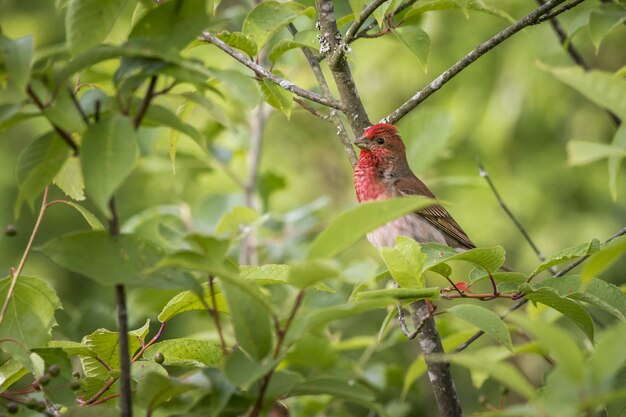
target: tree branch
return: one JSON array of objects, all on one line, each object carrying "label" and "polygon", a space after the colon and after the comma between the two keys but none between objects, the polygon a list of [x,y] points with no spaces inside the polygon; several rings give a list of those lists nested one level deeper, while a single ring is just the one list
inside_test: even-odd
[{"label": "tree branch", "polygon": [[344,39],[344,43],[349,44],[355,37],[359,30],[363,24],[373,13],[380,5],[387,0],[373,0],[363,9],[359,15],[354,21],[347,31]]},{"label": "tree branch", "polygon": [[369,127],[371,123],[360,98],[347,61],[342,51],[346,44],[342,42],[341,35],[338,30],[334,12],[333,0],[316,0],[316,6],[321,34],[320,39],[321,49],[327,49],[329,67],[338,89],[341,99],[343,110],[356,136],[360,135],[365,128]]},{"label": "tree branch", "polygon": [[[397,109],[381,120],[381,122],[394,124],[447,83],[458,74],[486,53],[510,37],[524,28],[538,23],[538,19],[566,0],[550,0],[524,17],[475,48],[447,70],[445,71],[429,84],[423,88]],[[553,14],[553,17],[565,11],[563,7]],[[581,0],[577,0],[573,3],[577,3]]]},{"label": "tree branch", "polygon": [[[353,147],[352,146],[343,123],[336,110],[332,109],[330,113],[330,119],[337,129],[337,134],[344,148],[344,150],[352,166],[357,163],[357,157]],[[327,82],[321,69],[319,60],[315,54],[308,48],[301,48],[301,49],[309,64],[325,97],[332,98],[332,96]],[[294,37],[298,32],[293,24],[289,24],[288,29]]]},{"label": "tree branch", "polygon": [[[337,134],[344,148],[344,150],[352,166],[358,161],[356,154],[348,136],[344,125],[340,117],[333,108],[330,113],[330,119],[337,129]],[[315,54],[308,48],[301,48],[301,49],[307,60],[325,97],[330,98],[332,97],[328,84],[321,69],[319,60]],[[294,37],[298,32],[293,24],[289,24],[288,29]]]},{"label": "tree branch", "polygon": [[155,89],[158,77],[157,75],[153,75],[150,79],[149,85],[143,100],[139,109],[133,120],[133,125],[135,129],[138,129],[144,116],[147,111],[152,100],[155,95]]},{"label": "tree branch", "polygon": [[313,92],[304,89],[272,73],[260,65],[252,61],[242,53],[232,48],[210,32],[206,31],[200,36],[200,40],[213,44],[226,53],[253,71],[258,76],[266,79],[299,96],[329,107],[334,108],[339,110],[343,110],[343,106],[335,100],[321,96]]},{"label": "tree branch", "polygon": [[[72,150],[74,155],[78,155],[79,151],[78,145],[76,143],[69,132],[66,131],[54,123],[49,121],[53,128],[57,133],[67,144]],[[35,93],[31,86],[29,84],[27,88],[27,93],[32,100],[42,113],[45,111],[46,106],[39,98]]]},{"label": "tree branch", "polygon": [[[367,32],[375,26],[377,22],[373,22],[367,26],[357,33],[348,43],[351,43],[357,39],[362,38],[377,37],[383,35],[381,34],[369,35]],[[414,4],[418,0],[408,0],[400,5],[393,13],[388,16],[393,19],[395,16]]]}]

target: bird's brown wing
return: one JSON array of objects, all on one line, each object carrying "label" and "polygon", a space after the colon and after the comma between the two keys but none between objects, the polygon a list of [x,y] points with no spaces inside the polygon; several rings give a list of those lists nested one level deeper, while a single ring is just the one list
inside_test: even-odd
[{"label": "bird's brown wing", "polygon": [[[417,211],[422,217],[454,240],[458,241],[462,245],[469,249],[476,248],[464,231],[452,217],[445,208],[440,205],[433,205]],[[411,176],[396,180],[393,185],[394,193],[398,196],[404,196],[423,195],[432,198],[436,197],[421,180],[412,174]]]}]

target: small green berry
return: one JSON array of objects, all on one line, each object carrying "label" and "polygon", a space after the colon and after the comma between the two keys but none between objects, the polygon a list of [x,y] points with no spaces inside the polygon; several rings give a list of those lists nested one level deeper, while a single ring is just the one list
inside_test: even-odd
[{"label": "small green berry", "polygon": [[154,361],[159,364],[163,364],[165,360],[165,359],[164,355],[160,352],[158,352],[155,354]]},{"label": "small green berry", "polygon": [[38,406],[38,400],[34,398],[29,398],[25,403],[25,405],[27,408],[35,410]]},{"label": "small green berry", "polygon": [[76,371],[75,370],[72,374],[73,377],[77,379],[79,379],[81,376],[80,372]]},{"label": "small green berry", "polygon": [[80,389],[81,387],[81,385],[79,381],[71,381],[70,384],[70,388],[75,391]]},{"label": "small green berry", "polygon": [[56,364],[52,364],[54,365],[49,366],[48,371],[51,377],[55,377],[59,375],[61,370],[60,366]]},{"label": "small green berry", "polygon": [[15,225],[11,224],[7,225],[6,225],[4,229],[4,234],[11,237],[16,235],[17,233],[17,229]]},{"label": "small green berry", "polygon": [[51,375],[47,373],[44,374],[44,375],[37,379],[37,383],[40,385],[45,386],[50,382]]}]

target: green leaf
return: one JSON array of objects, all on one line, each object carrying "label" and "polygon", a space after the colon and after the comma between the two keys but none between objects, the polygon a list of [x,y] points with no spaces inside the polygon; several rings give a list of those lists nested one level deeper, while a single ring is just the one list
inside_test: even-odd
[{"label": "green leaf", "polygon": [[72,408],[68,409],[66,413],[63,413],[64,417],[119,417],[119,412],[117,409],[106,406],[91,406],[89,407],[82,407]]},{"label": "green leaf", "polygon": [[596,55],[598,52],[601,44],[604,38],[614,29],[625,21],[626,21],[626,10],[624,7],[617,4],[609,3],[601,3],[594,9],[591,12],[589,20],[589,33],[596,50]]},{"label": "green leaf", "polygon": [[511,338],[507,327],[497,314],[486,308],[477,305],[465,304],[460,304],[445,310],[449,313],[475,326],[483,331],[499,343],[505,346],[509,351],[513,350]]},{"label": "green leaf", "polygon": [[183,122],[172,112],[168,108],[155,104],[151,104],[144,119],[147,124],[151,124],[157,126],[166,126],[179,131],[188,136],[204,148],[206,139],[202,133],[192,126]]},{"label": "green leaf", "polygon": [[383,247],[380,252],[387,267],[395,282],[402,288],[412,288],[417,289],[425,287],[425,279],[422,272],[427,256],[421,252],[420,244],[413,239],[405,236],[398,236],[396,240],[396,245],[392,248]]},{"label": "green leaf", "polygon": [[468,15],[465,9],[488,14],[505,20],[511,23],[515,23],[515,19],[505,12],[499,9],[485,5],[483,1],[479,0],[427,0],[417,2],[407,13],[405,16],[407,19],[411,17],[428,11],[445,10],[462,10],[467,18]]},{"label": "green leaf", "polygon": [[100,210],[105,213],[109,213],[108,203],[111,197],[133,170],[138,158],[139,152],[135,130],[130,120],[121,116],[115,116],[112,118],[103,120],[96,124],[90,126],[83,139],[81,160],[87,192],[92,198]]},{"label": "green leaf", "polygon": [[[609,188],[613,201],[617,201],[618,189],[617,184],[619,171],[620,169],[623,157],[619,156],[619,151],[617,155],[613,154],[608,157],[608,166]],[[616,147],[626,151],[626,124],[622,123],[616,132],[611,145],[615,148]]]},{"label": "green leaf", "polygon": [[10,358],[0,366],[0,393],[5,391],[13,384],[29,373],[27,369],[23,366],[21,362],[13,358]]},{"label": "green leaf", "polygon": [[[19,360],[21,364],[32,371],[31,361],[27,349],[46,346],[50,338],[52,328],[57,324],[54,315],[56,310],[61,308],[60,300],[53,289],[44,281],[38,278],[26,276],[20,276],[17,280],[9,306],[0,325],[0,339],[5,340],[2,344],[2,349]],[[5,301],[11,282],[11,277],[0,280],[0,300]],[[13,343],[5,339],[12,339]]]},{"label": "green leaf", "polygon": [[156,46],[165,50],[178,51],[198,37],[202,30],[208,26],[209,20],[206,10],[204,0],[172,0],[150,10],[134,25],[129,36],[129,42],[142,45],[146,44]]},{"label": "green leaf", "polygon": [[503,248],[499,246],[483,248],[475,248],[459,253],[453,250],[442,253],[441,257],[433,263],[426,267],[427,270],[432,270],[445,262],[454,261],[465,261],[471,263],[486,272],[495,272],[504,264],[505,256],[505,252]]},{"label": "green leaf", "polygon": [[228,212],[221,218],[216,227],[215,230],[216,235],[221,236],[236,236],[240,234],[244,228],[248,226],[259,218],[259,214],[253,209],[245,206],[237,206]]},{"label": "green leaf", "polygon": [[216,36],[230,46],[241,50],[251,57],[256,56],[258,52],[258,48],[256,43],[251,37],[240,32],[233,32],[223,31],[215,34]]},{"label": "green leaf", "polygon": [[590,304],[602,309],[613,315],[622,321],[626,321],[626,294],[614,285],[597,278],[592,278],[587,284],[582,292],[574,292],[567,297]]},{"label": "green leaf", "polygon": [[139,383],[137,387],[137,401],[139,405],[145,408],[150,412],[179,395],[198,388],[197,386],[181,382],[178,379],[172,378],[153,372],[146,375]]},{"label": "green leaf", "polygon": [[123,234],[116,238],[103,231],[93,231],[66,235],[49,241],[38,249],[56,263],[68,269],[81,274],[104,285],[115,285],[121,283],[132,285],[146,278],[142,271],[155,265],[163,254],[158,247],[147,241],[132,235]]},{"label": "green leaf", "polygon": [[228,356],[224,365],[224,374],[232,383],[244,389],[248,389],[251,385],[265,375],[268,371],[276,366],[277,361],[267,361],[263,363],[258,362],[248,356],[239,349],[235,348]]},{"label": "green leaf", "polygon": [[626,250],[626,236],[621,236],[606,244],[589,258],[582,270],[582,277],[583,283],[587,283],[591,278],[599,276],[621,257]]},{"label": "green leaf", "polygon": [[[288,333],[288,337],[296,337],[302,333],[317,330],[326,324],[331,321],[354,316],[368,311],[386,308],[389,300],[389,296],[383,296],[382,299],[374,299],[350,303],[346,303],[330,307],[320,308],[303,317],[297,319],[301,324],[295,327],[301,327]],[[404,291],[420,291],[424,292],[424,290],[411,290],[404,289]]]},{"label": "green leaf", "polygon": [[275,62],[286,52],[298,48],[309,48],[315,50],[319,49],[319,40],[317,39],[318,31],[312,30],[302,31],[297,33],[293,39],[283,39],[277,42],[272,48],[268,56],[268,57],[271,62]]},{"label": "green leaf", "polygon": [[571,320],[593,341],[594,335],[594,327],[591,318],[585,309],[573,300],[559,296],[557,292],[549,288],[540,288],[535,290],[529,285],[524,285],[519,288],[524,292],[527,299],[544,304],[560,312]]},{"label": "green leaf", "polygon": [[0,82],[0,94],[0,105],[3,101],[3,97],[6,90],[8,100],[14,102],[18,101],[26,96],[26,88],[30,80],[33,51],[33,39],[31,34],[27,36],[13,40],[6,37],[0,34],[0,62],[8,74],[8,85],[3,85],[6,81]]},{"label": "green leaf", "polygon": [[206,97],[198,92],[193,93],[187,92],[180,95],[186,98],[190,101],[201,106],[214,120],[226,128],[231,128],[233,124],[229,117],[223,109],[216,103],[210,100]]},{"label": "green leaf", "polygon": [[595,351],[584,369],[591,377],[591,383],[593,387],[611,386],[612,382],[623,368],[626,363],[626,349],[623,348],[626,346],[626,324],[621,323],[611,327],[602,333],[595,347]]},{"label": "green leaf", "polygon": [[291,267],[289,265],[279,264],[264,264],[266,265],[254,266],[240,266],[240,274],[241,278],[254,281],[260,285],[268,284],[285,283],[288,281]]},{"label": "green leaf", "polygon": [[15,218],[19,217],[19,213],[23,202],[26,201],[32,208],[35,199],[52,180],[68,158],[70,151],[67,145],[54,133],[48,133],[32,142],[23,150],[18,159],[16,176],[19,186],[19,193],[14,206],[14,214]]},{"label": "green leaf", "polygon": [[155,353],[162,353],[165,359],[163,365],[178,366],[191,366],[200,367],[221,364],[223,354],[219,344],[206,340],[202,340],[187,338],[177,338],[156,343],[148,348],[144,353],[143,357],[147,359],[154,360]]},{"label": "green leaf", "polygon": [[554,266],[568,261],[592,254],[597,251],[600,245],[599,240],[595,239],[590,242],[583,243],[557,251],[557,252],[547,257],[528,277],[533,277],[545,270],[549,269]]},{"label": "green leaf", "polygon": [[53,179],[53,183],[59,187],[67,196],[77,201],[81,201],[85,199],[84,190],[84,181],[79,158],[75,157],[69,157],[60,170]]},{"label": "green leaf", "polygon": [[242,30],[243,34],[251,38],[256,44],[258,48],[262,48],[269,39],[279,30],[297,18],[304,9],[302,5],[295,3],[281,3],[274,1],[267,1],[259,4],[249,12],[244,21]]},{"label": "green leaf", "polygon": [[343,379],[328,377],[314,377],[306,380],[305,382],[298,384],[291,389],[289,396],[312,395],[330,395],[336,398],[341,398],[357,402],[366,401],[374,401],[375,397],[373,393],[366,387],[354,381],[347,381]]},{"label": "green leaf", "polygon": [[271,351],[273,345],[272,326],[269,313],[266,307],[260,302],[258,297],[254,297],[248,291],[244,291],[240,286],[228,281],[223,281],[222,285],[226,298],[228,304],[235,333],[239,346],[255,359],[260,360],[267,356]]},{"label": "green leaf", "polygon": [[357,299],[361,300],[372,299],[380,299],[378,298],[387,299],[394,298],[400,300],[410,300],[414,301],[422,299],[432,299],[434,300],[439,299],[440,291],[439,287],[433,287],[431,288],[422,288],[416,289],[402,288],[398,288],[364,291],[357,294]]},{"label": "green leaf", "polygon": [[126,0],[70,0],[65,18],[66,36],[70,52],[75,55],[88,49],[102,42],[109,33],[118,17],[126,4]]},{"label": "green leaf", "polygon": [[363,203],[345,212],[330,222],[328,226],[314,240],[309,248],[308,259],[331,257],[348,248],[368,232],[373,230],[399,217],[414,211],[436,204],[434,200],[419,196],[413,197],[403,197],[385,200]]},{"label": "green leaf", "polygon": [[557,78],[564,83],[575,89],[584,96],[599,106],[611,110],[621,118],[626,120],[626,80],[622,78],[617,77],[610,73],[594,70],[587,72],[578,66],[574,67],[552,67],[539,63],[540,69],[551,73]]},{"label": "green leaf", "polygon": [[620,159],[626,156],[626,151],[622,148],[609,144],[588,141],[576,140],[568,141],[567,148],[567,160],[569,165],[575,166],[588,164],[599,160],[611,157]]},{"label": "green leaf", "polygon": [[293,106],[293,93],[281,87],[266,79],[263,79],[258,82],[264,100],[273,107],[280,111],[289,119],[290,117]]},{"label": "green leaf", "polygon": [[62,350],[69,355],[73,355],[94,357],[98,355],[90,348],[90,347],[78,342],[70,341],[62,341],[54,340],[49,342],[48,347],[53,348],[57,348]]},{"label": "green leaf", "polygon": [[[110,371],[103,366],[101,361],[107,364],[113,370],[119,370],[120,365],[119,344],[119,333],[110,331],[105,329],[99,329],[81,339],[81,343],[90,349],[96,356],[81,356],[80,358],[83,368],[86,377],[97,378],[95,379],[103,380],[108,376]],[[138,338],[144,339],[148,332],[149,320],[144,326],[134,331],[129,331],[128,335],[129,351],[129,355],[133,355],[141,346]]]},{"label": "green leaf", "polygon": [[427,33],[418,27],[414,26],[402,26],[392,30],[392,32],[405,47],[417,57],[418,61],[424,72],[427,72],[427,68],[430,51],[430,39]]},{"label": "green leaf", "polygon": [[576,343],[568,333],[557,326],[540,320],[529,320],[527,316],[512,315],[511,320],[530,334],[538,341],[541,346],[573,380],[580,382],[582,377],[584,358],[583,353]]},{"label": "green leaf", "polygon": [[93,231],[101,231],[106,230],[102,224],[95,215],[88,210],[82,206],[76,203],[72,202],[64,203],[72,207],[78,211],[89,225]]},{"label": "green leaf", "polygon": [[528,380],[511,364],[503,362],[496,362],[489,358],[485,358],[474,353],[470,354],[462,353],[444,355],[446,361],[471,369],[487,373],[492,378],[497,380],[522,396],[527,399],[535,397],[535,390]]},{"label": "green leaf", "polygon": [[[181,292],[172,298],[161,311],[158,316],[158,320],[161,322],[165,322],[179,314],[189,311],[206,310],[205,302],[210,308],[214,308],[212,298],[208,288],[208,282],[202,285],[204,293],[203,299],[204,303],[201,300],[198,294],[194,291],[189,290]],[[218,287],[214,287],[215,294],[216,306],[218,311],[227,313],[228,311],[224,297],[221,291]]]},{"label": "green leaf", "polygon": [[288,281],[290,284],[298,288],[303,289],[318,283],[323,280],[339,278],[340,271],[330,263],[319,260],[313,260],[293,264],[289,270]]}]

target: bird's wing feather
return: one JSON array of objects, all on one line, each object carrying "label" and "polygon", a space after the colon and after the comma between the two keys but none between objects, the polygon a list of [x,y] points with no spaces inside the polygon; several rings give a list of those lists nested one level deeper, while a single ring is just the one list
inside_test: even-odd
[{"label": "bird's wing feather", "polygon": [[[475,246],[464,231],[452,217],[445,208],[440,205],[433,205],[417,211],[416,213],[420,215],[434,226],[449,236],[468,248],[474,248]],[[420,180],[415,175],[396,180],[393,185],[394,193],[398,196],[402,196],[423,195],[431,198],[435,198],[434,194],[430,191],[426,185]]]}]

